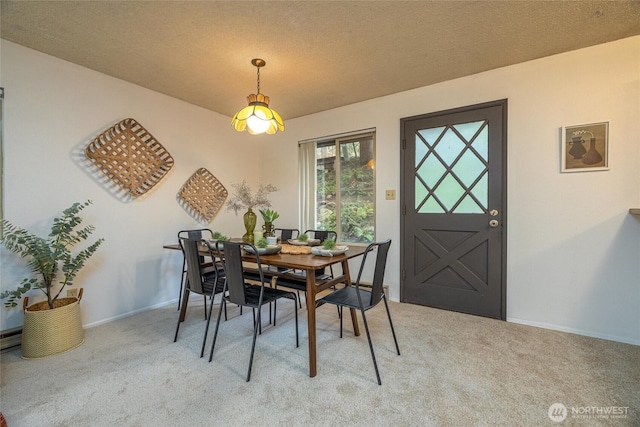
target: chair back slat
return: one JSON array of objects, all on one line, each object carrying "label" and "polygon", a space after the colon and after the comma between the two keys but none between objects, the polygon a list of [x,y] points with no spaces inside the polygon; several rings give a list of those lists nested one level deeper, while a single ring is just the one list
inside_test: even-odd
[{"label": "chair back slat", "polygon": [[383,288],[387,257],[391,242],[391,239],[376,245],[377,247],[376,261],[372,286],[371,303],[373,305],[377,304],[380,300],[384,292]]},{"label": "chair back slat", "polygon": [[254,246],[248,243],[240,242],[224,242],[224,246],[219,252],[224,264],[226,275],[228,295],[228,300],[232,303],[247,306],[247,298],[244,271],[242,259],[242,249],[245,245],[253,248],[253,251],[256,255],[256,260],[260,274],[260,281],[264,283],[259,257],[257,250]]},{"label": "chair back slat", "polygon": [[386,262],[391,242],[390,238],[387,240],[382,242],[369,244],[365,251],[357,278],[357,283],[359,286],[368,255],[374,253],[376,254],[374,272],[371,290],[371,296],[370,301],[364,301],[362,302],[365,307],[370,306],[374,306],[381,300],[383,293],[384,276],[386,267]]},{"label": "chair back slat", "polygon": [[188,237],[191,239],[200,239],[202,238],[202,234],[201,230],[190,230],[186,233],[188,233]]},{"label": "chair back slat", "polygon": [[182,230],[178,232],[178,238],[187,237],[187,238],[199,240],[205,238],[211,239],[213,235],[212,230],[207,228],[201,228],[203,229],[198,229]]},{"label": "chair back slat", "polygon": [[292,239],[297,238],[299,234],[299,230],[298,229],[294,229],[276,228],[275,231],[280,231],[280,235],[279,237],[281,241],[286,241]]},{"label": "chair back slat", "polygon": [[180,243],[184,252],[187,271],[187,286],[193,291],[200,294],[204,293],[200,257],[198,251],[198,244],[201,239],[195,239],[180,237]]},{"label": "chair back slat", "polygon": [[[179,240],[184,237],[191,239],[198,240],[205,238],[211,239],[213,237],[213,233],[211,229],[205,228],[200,229],[182,230],[178,232],[178,238]],[[199,258],[201,263],[204,262],[204,257],[200,256]]]}]

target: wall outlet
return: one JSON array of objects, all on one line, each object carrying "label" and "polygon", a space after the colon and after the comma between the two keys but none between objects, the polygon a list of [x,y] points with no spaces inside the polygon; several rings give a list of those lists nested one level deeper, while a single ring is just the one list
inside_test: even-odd
[{"label": "wall outlet", "polygon": [[387,189],[385,194],[386,196],[386,200],[395,200],[396,198],[396,190],[394,189]]},{"label": "wall outlet", "polygon": [[78,296],[78,289],[76,288],[68,288],[66,292],[67,297],[72,298],[77,298]]}]

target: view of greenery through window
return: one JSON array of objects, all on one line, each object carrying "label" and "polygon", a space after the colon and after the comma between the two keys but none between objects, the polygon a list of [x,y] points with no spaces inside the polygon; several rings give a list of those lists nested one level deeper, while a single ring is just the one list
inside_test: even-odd
[{"label": "view of greenery through window", "polygon": [[374,240],[375,232],[375,225],[374,204],[375,200],[374,149],[374,138],[372,133],[363,136],[318,143],[316,149],[317,174],[316,179],[316,207],[317,229],[334,230],[338,233],[338,240],[343,242],[360,243],[369,243]]}]

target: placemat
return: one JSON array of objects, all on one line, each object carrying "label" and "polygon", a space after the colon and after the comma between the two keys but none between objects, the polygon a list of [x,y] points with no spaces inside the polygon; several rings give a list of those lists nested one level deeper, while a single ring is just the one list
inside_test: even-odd
[{"label": "placemat", "polygon": [[311,250],[312,248],[308,246],[300,246],[288,244],[281,243],[281,248],[282,246],[281,253],[284,254],[311,254]]}]

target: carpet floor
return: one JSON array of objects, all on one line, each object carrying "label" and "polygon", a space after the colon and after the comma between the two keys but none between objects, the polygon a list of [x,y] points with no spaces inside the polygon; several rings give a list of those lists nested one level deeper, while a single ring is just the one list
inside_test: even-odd
[{"label": "carpet floor", "polygon": [[[377,384],[364,329],[360,318],[361,336],[355,337],[347,320],[343,339],[339,338],[339,321],[334,307],[326,306],[318,308],[318,376],[308,377],[308,347],[305,309],[300,309],[300,348],[296,348],[292,302],[279,302],[277,326],[264,324],[262,335],[258,336],[251,381],[245,382],[252,337],[251,313],[230,307],[228,320],[222,322],[212,363],[199,356],[205,324],[201,298],[192,298],[186,320],[182,325],[177,343],[172,343],[178,313],[174,305],[141,313],[86,330],[86,343],[69,352],[39,360],[22,360],[19,349],[1,354],[1,409],[10,427],[87,426],[370,426],[640,426],[640,347],[409,304],[389,303],[402,355],[397,356],[383,305],[367,313],[383,385]],[[207,346],[208,354],[218,308],[216,307]]]}]

